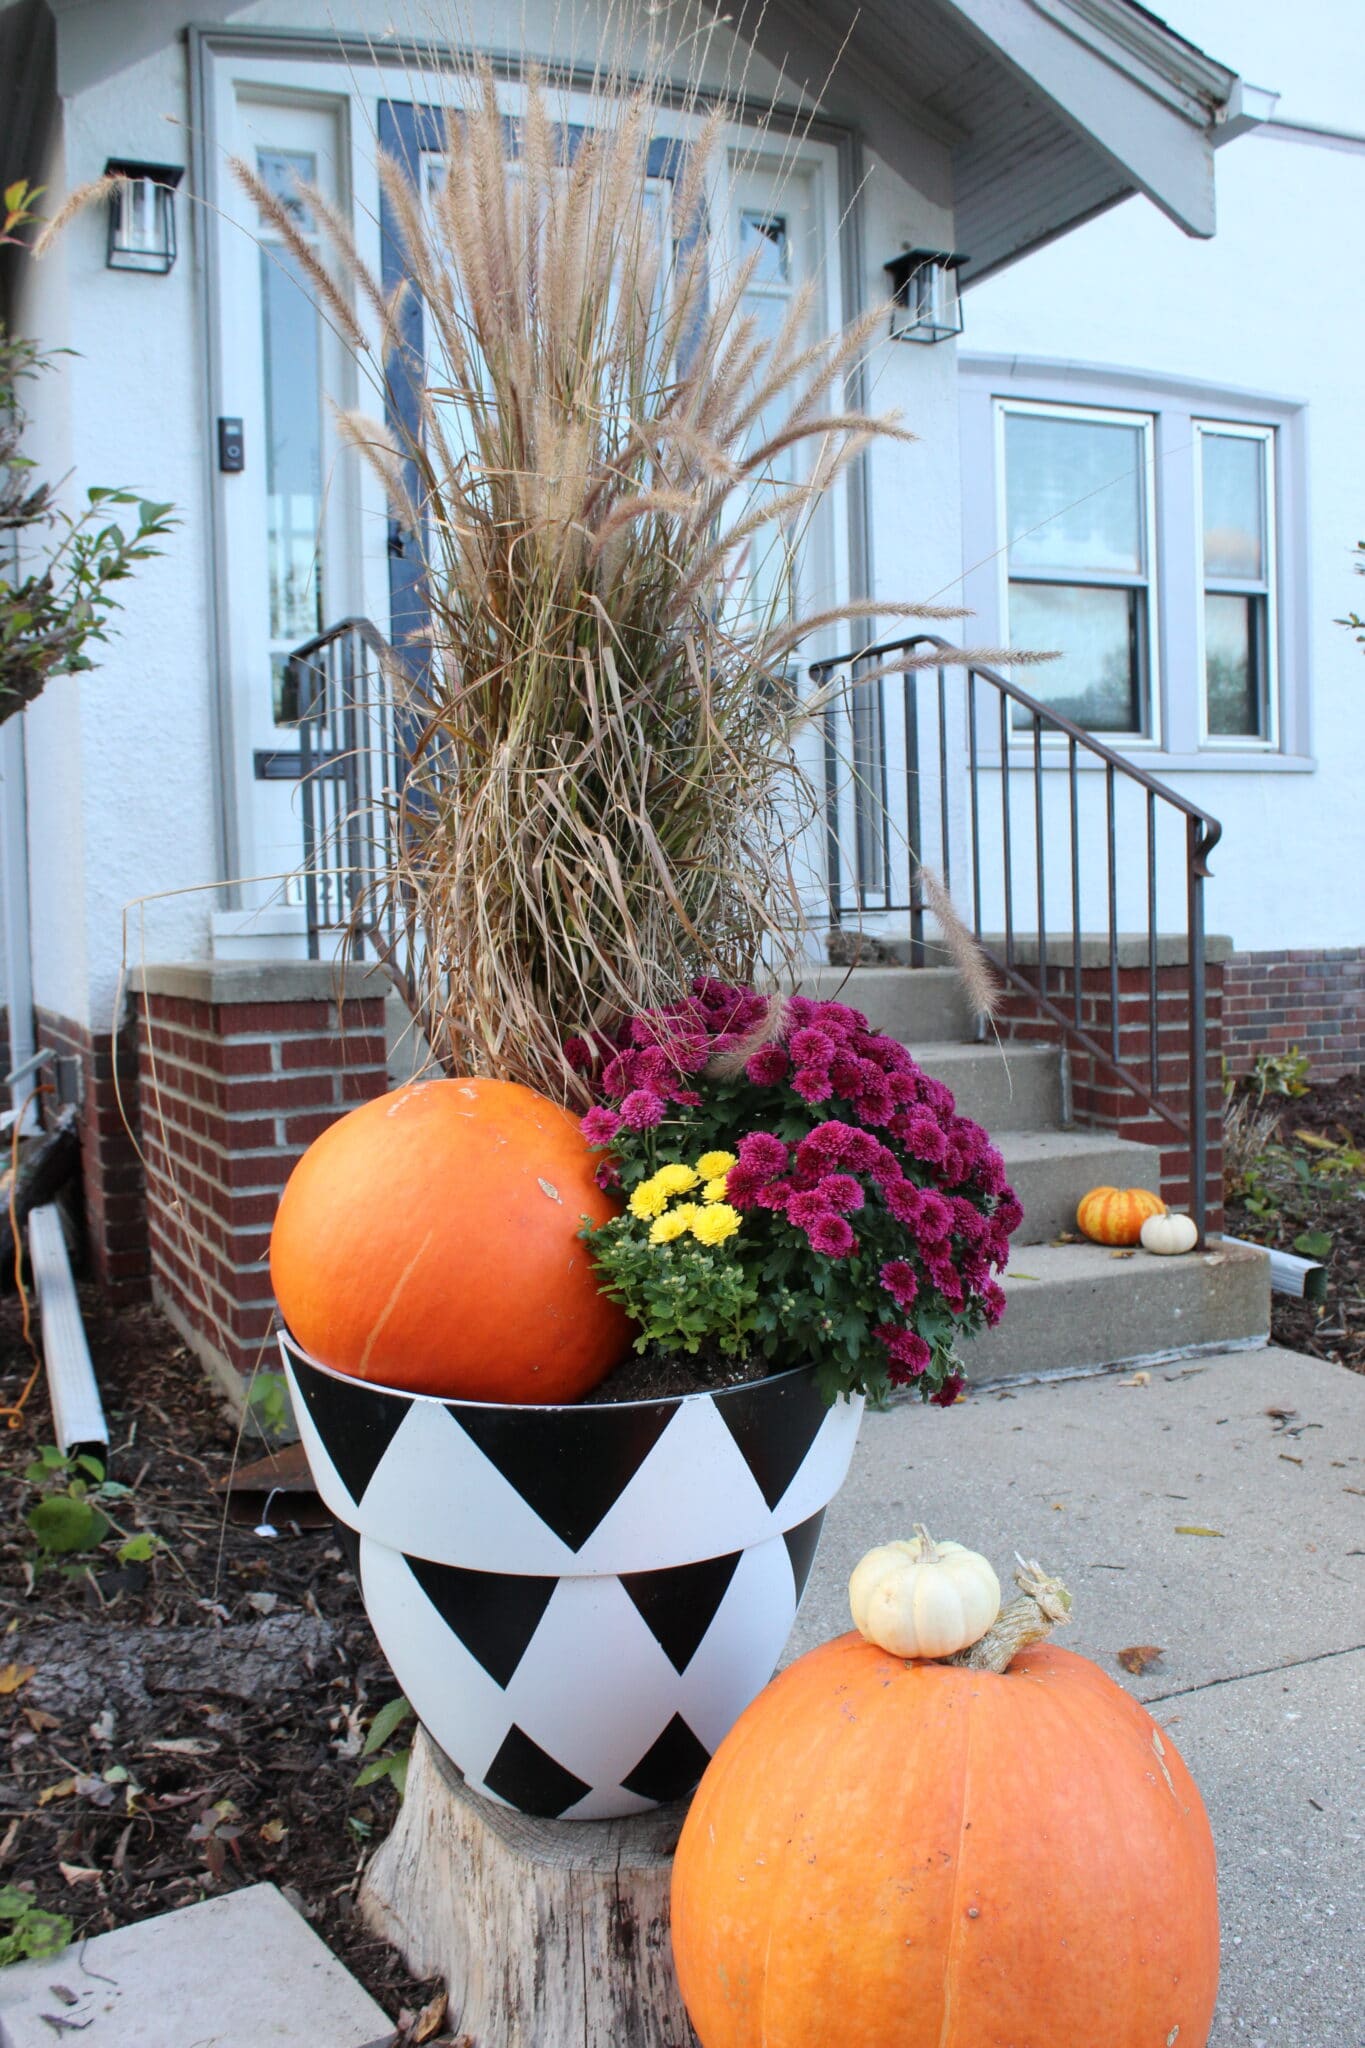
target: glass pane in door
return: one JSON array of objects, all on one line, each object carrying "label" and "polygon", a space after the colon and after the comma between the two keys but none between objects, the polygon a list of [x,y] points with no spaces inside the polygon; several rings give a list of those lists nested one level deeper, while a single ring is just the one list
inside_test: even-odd
[{"label": "glass pane in door", "polygon": [[297,644],[320,631],[321,556],[320,549],[322,466],[321,423],[322,397],[318,315],[294,255],[283,246],[261,250],[261,286],[266,427],[266,488],[270,637]]}]

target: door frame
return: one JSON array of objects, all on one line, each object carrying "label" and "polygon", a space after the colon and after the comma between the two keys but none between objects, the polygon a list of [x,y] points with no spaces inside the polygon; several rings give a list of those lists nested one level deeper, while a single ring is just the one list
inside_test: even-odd
[{"label": "door frame", "polygon": [[[379,45],[362,36],[325,31],[192,26],[187,29],[192,131],[191,195],[201,227],[194,244],[205,373],[203,386],[204,514],[210,554],[208,646],[214,700],[216,828],[220,862],[219,900],[227,911],[241,912],[244,846],[238,794],[240,736],[235,729],[231,674],[230,591],[223,477],[216,468],[216,421],[231,409],[222,354],[222,237],[240,230],[220,217],[215,201],[225,169],[222,99],[243,87],[267,97],[323,98],[342,108],[352,223],[360,253],[379,276],[383,264],[377,206],[366,203],[363,178],[375,140],[378,103],[401,96],[418,104],[438,97],[444,68],[433,65],[431,48],[401,38]],[[836,191],[826,196],[837,220],[838,294],[845,325],[863,309],[862,191],[864,180],[863,146],[858,133],[787,104],[767,104],[749,95],[733,102],[736,130],[761,120],[775,137],[799,136],[833,151]],[[378,483],[363,471],[357,494],[362,538],[354,581],[359,608],[391,635],[387,507]],[[865,599],[873,590],[868,472],[864,453],[846,476],[839,546],[850,599]],[[556,89],[591,94],[592,70],[543,58],[541,67]],[[514,84],[530,59],[487,50],[497,76]],[[866,403],[865,373],[860,367],[850,380],[849,404]],[[717,90],[694,99],[698,117],[722,94]],[[682,88],[664,95],[665,105],[683,105]]]}]

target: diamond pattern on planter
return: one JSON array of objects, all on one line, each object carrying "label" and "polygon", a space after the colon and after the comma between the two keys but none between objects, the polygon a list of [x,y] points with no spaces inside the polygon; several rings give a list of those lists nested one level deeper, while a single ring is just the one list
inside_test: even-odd
[{"label": "diamond pattern on planter", "polygon": [[408,1556],[406,1561],[415,1579],[450,1629],[498,1684],[505,1688],[513,1676],[559,1582],[554,1577],[536,1577],[469,1570]]},{"label": "diamond pattern on planter", "polygon": [[527,1814],[545,1818],[557,1818],[587,1793],[590,1787],[565,1768],[514,1724],[485,1775],[484,1783],[494,1795]]},{"label": "diamond pattern on planter", "polygon": [[814,1560],[826,1512],[823,1508],[804,1522],[785,1532],[784,1540],[791,1563],[796,1603],[800,1605]]},{"label": "diamond pattern on planter", "polygon": [[620,1575],[622,1585],[678,1673],[684,1672],[708,1631],[734,1575],[741,1553],[735,1552],[728,1555],[656,1571]]},{"label": "diamond pattern on planter", "polygon": [[692,1395],[680,1401],[670,1425],[577,1556],[579,1570],[637,1573],[720,1556],[767,1539],[776,1533],[772,1513],[710,1395]]},{"label": "diamond pattern on planter", "polygon": [[661,1735],[621,1783],[624,1789],[663,1804],[682,1797],[696,1785],[710,1761],[710,1754],[680,1715],[675,1714]]},{"label": "diamond pattern on planter", "polygon": [[769,1508],[775,1508],[806,1458],[831,1411],[809,1374],[794,1374],[782,1384],[756,1382],[711,1397],[716,1410],[733,1437]]},{"label": "diamond pattern on planter", "polygon": [[[675,1408],[667,1402],[572,1409],[499,1408],[460,1404],[447,1411],[535,1512],[572,1551],[578,1552],[629,1484],[673,1419]],[[604,1412],[612,1419],[604,1426]]]},{"label": "diamond pattern on planter", "polygon": [[402,1552],[471,1569],[549,1576],[572,1568],[573,1553],[521,1496],[441,1403],[419,1399],[412,1407],[370,1482],[360,1516],[366,1533]]},{"label": "diamond pattern on planter", "polygon": [[408,1398],[316,1370],[293,1352],[289,1361],[309,1416],[331,1462],[353,1501],[358,1504],[384,1455],[412,1405]]}]

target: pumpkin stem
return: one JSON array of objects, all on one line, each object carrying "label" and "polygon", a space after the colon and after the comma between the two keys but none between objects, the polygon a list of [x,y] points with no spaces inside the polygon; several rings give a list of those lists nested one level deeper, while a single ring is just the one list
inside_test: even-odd
[{"label": "pumpkin stem", "polygon": [[1047,1638],[1055,1627],[1069,1621],[1072,1602],[1071,1595],[1061,1580],[1046,1574],[1038,1563],[1019,1558],[1015,1579],[1021,1595],[1005,1605],[993,1625],[979,1641],[946,1661],[970,1669],[1004,1673],[1020,1651]]},{"label": "pumpkin stem", "polygon": [[922,1546],[923,1560],[931,1563],[936,1561],[939,1554],[937,1544],[923,1524],[919,1523],[913,1525],[913,1534],[919,1539]]}]

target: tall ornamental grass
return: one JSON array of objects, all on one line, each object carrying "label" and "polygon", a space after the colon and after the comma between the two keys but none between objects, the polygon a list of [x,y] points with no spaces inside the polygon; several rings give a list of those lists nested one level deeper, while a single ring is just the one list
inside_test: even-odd
[{"label": "tall ornamental grass", "polygon": [[[845,400],[883,307],[831,338],[809,341],[815,285],[797,292],[781,331],[766,339],[741,304],[757,258],[720,274],[707,208],[734,114],[693,99],[665,122],[665,84],[604,75],[594,92],[591,128],[572,134],[541,79],[529,74],[517,118],[505,114],[491,68],[471,62],[444,113],[445,173],[424,195],[407,165],[381,153],[378,170],[400,235],[408,282],[389,295],[359,255],[349,226],[315,189],[305,192],[331,245],[326,262],[245,164],[237,172],[382,390],[395,377],[406,294],[420,296],[426,340],[413,429],[350,412],[343,431],[378,473],[421,564],[429,628],[394,680],[413,739],[411,773],[394,799],[393,859],[363,917],[398,932],[390,963],[443,1066],[515,1079],[570,1100],[582,1090],[560,1051],[564,1040],[680,997],[699,972],[742,985],[801,951],[798,846],[816,799],[799,760],[799,734],[816,707],[790,680],[796,648],[816,630],[873,608],[855,605],[803,619],[737,601],[755,548],[794,550],[817,502],[875,435],[910,436]],[[679,131],[664,235],[647,161],[654,136]]]}]

